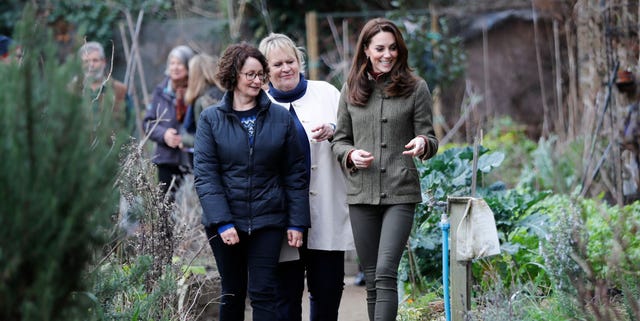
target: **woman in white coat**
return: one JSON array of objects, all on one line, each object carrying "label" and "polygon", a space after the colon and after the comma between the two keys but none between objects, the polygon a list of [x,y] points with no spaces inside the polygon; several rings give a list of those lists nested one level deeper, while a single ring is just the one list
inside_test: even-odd
[{"label": "woman in white coat", "polygon": [[278,321],[288,320],[295,321],[301,320],[301,301],[304,288],[304,277],[306,272],[310,303],[310,319],[337,321],[340,301],[344,286],[344,259],[345,251],[354,249],[353,239],[346,201],[346,190],[344,178],[339,164],[333,156],[330,141],[334,134],[340,92],[332,85],[323,81],[306,80],[302,73],[305,65],[301,49],[288,37],[282,34],[272,34],[262,40],[259,46],[260,51],[266,56],[270,69],[270,80],[268,93],[274,101],[288,108],[301,125],[301,142],[308,151],[307,163],[310,177],[309,199],[311,212],[311,228],[307,231],[303,231],[306,241],[300,249],[300,260],[279,263],[278,314]]}]

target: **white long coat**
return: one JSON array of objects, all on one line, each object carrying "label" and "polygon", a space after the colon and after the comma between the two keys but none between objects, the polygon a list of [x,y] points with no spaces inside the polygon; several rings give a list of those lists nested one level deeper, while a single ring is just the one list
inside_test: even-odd
[{"label": "white long coat", "polygon": [[305,130],[310,141],[311,159],[311,168],[309,196],[311,215],[311,228],[309,229],[307,245],[309,249],[333,251],[345,251],[354,249],[354,245],[350,221],[348,215],[348,206],[346,200],[346,184],[340,165],[334,156],[331,149],[331,143],[327,141],[317,142],[312,139],[311,129],[321,124],[328,123],[336,124],[338,105],[340,93],[333,85],[323,81],[307,80],[307,90],[304,96],[290,104],[278,102],[270,96],[272,100],[287,108],[292,105]]}]

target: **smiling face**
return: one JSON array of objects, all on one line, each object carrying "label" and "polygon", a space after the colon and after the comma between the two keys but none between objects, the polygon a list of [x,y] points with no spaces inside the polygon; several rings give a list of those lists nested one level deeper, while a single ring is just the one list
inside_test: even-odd
[{"label": "smiling face", "polygon": [[372,37],[370,43],[364,50],[365,53],[369,58],[372,68],[372,72],[377,74],[390,72],[397,60],[398,54],[398,49],[394,33],[382,31]]},{"label": "smiling face", "polygon": [[171,56],[169,60],[169,69],[168,67],[169,75],[170,79],[175,82],[181,80],[186,79],[188,75],[188,71],[187,66],[183,64],[181,60],[177,57]]},{"label": "smiling face", "polygon": [[267,57],[270,69],[270,81],[274,88],[281,91],[289,91],[294,89],[298,84],[300,80],[300,64],[293,50],[287,50],[283,48],[275,48],[270,50]]},{"label": "smiling face", "polygon": [[237,77],[237,83],[235,91],[239,94],[252,97],[256,97],[259,93],[262,86],[265,73],[262,65],[258,59],[252,57],[248,57],[242,67],[238,73]]}]

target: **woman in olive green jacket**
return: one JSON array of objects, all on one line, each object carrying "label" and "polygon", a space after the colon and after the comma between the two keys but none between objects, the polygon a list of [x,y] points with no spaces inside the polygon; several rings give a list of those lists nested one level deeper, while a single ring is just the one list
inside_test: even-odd
[{"label": "woman in olive green jacket", "polygon": [[431,97],[426,82],[412,73],[408,63],[408,50],[399,29],[389,20],[379,18],[368,21],[361,31],[356,48],[360,48],[354,57],[347,82],[342,88],[338,111],[337,127],[332,144],[332,151],[344,168],[347,181],[347,199],[357,253],[365,274],[369,319],[381,321],[395,320],[398,306],[397,283],[397,268],[410,233],[416,204],[422,201],[419,178],[413,157],[418,157],[423,160],[432,157],[437,152],[438,144],[432,126]]}]

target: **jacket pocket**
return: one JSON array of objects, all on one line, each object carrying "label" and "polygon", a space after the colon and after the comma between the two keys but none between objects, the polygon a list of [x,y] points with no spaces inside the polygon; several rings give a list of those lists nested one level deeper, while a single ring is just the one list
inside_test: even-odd
[{"label": "jacket pocket", "polygon": [[390,183],[394,188],[394,194],[399,195],[409,195],[419,193],[419,175],[415,166],[414,160],[411,156],[401,155],[398,161],[399,169],[397,173],[394,173],[392,177],[390,177]]},{"label": "jacket pocket", "polygon": [[364,174],[357,170],[353,172],[348,172],[346,176],[347,188],[347,195],[354,195],[358,194],[362,191],[363,179],[363,175]]}]

